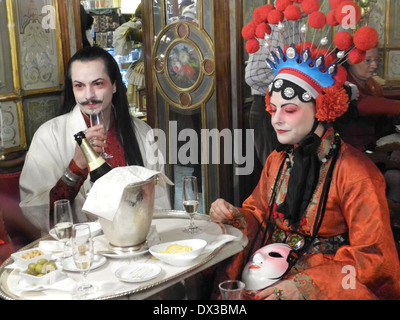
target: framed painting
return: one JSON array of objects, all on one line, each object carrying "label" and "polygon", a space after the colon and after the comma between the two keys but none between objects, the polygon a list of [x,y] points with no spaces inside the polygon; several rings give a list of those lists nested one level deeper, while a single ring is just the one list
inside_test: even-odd
[{"label": "framed painting", "polygon": [[183,42],[179,42],[171,48],[170,53],[168,57],[168,73],[171,80],[177,87],[185,89],[192,87],[196,82],[199,76],[200,72],[200,60],[198,52],[189,44]]}]

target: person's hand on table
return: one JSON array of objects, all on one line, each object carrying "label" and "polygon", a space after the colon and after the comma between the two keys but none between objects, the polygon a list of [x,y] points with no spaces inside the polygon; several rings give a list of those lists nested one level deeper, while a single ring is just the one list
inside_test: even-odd
[{"label": "person's hand on table", "polygon": [[234,206],[228,202],[223,199],[218,199],[212,203],[210,209],[209,214],[212,220],[213,221],[219,223],[225,223],[230,220],[232,220],[236,217],[240,216],[240,213],[238,209]]},{"label": "person's hand on table", "polygon": [[293,282],[289,280],[284,280],[279,282],[278,282],[272,286],[258,292],[255,297],[256,300],[304,300],[304,298],[297,288]]}]

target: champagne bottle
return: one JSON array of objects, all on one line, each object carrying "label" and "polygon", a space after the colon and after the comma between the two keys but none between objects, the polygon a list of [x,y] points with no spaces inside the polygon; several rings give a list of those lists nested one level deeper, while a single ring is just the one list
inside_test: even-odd
[{"label": "champagne bottle", "polygon": [[80,147],[88,163],[89,167],[90,175],[90,179],[93,183],[102,176],[109,172],[112,168],[92,147],[86,138],[85,133],[82,131],[74,135],[75,139]]}]

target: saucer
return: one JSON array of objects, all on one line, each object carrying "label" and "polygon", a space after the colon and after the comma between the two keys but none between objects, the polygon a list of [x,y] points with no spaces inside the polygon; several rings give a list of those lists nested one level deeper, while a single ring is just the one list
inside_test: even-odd
[{"label": "saucer", "polygon": [[[78,269],[75,264],[72,256],[63,260],[62,265],[64,271],[76,272],[80,272],[83,270]],[[98,268],[105,264],[107,260],[105,257],[99,255],[95,255],[94,258],[93,263],[90,269],[90,271]]]},{"label": "saucer", "polygon": [[144,282],[152,279],[158,276],[161,271],[161,267],[155,264],[149,263],[134,263],[127,265],[123,266],[116,270],[115,274],[118,279],[122,281],[135,283],[138,282]]}]

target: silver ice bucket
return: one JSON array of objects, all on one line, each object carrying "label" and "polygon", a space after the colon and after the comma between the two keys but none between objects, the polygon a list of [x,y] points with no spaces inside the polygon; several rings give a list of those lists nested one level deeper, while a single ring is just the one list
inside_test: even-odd
[{"label": "silver ice bucket", "polygon": [[104,233],[107,239],[112,246],[125,248],[137,246],[145,242],[151,226],[154,211],[155,189],[157,179],[157,175],[144,182],[136,183],[126,186],[123,192],[119,206],[114,218],[112,222],[108,220],[100,217],[99,221],[102,227]]}]

